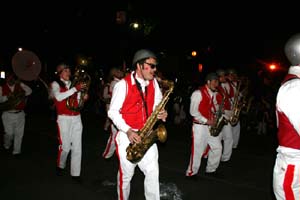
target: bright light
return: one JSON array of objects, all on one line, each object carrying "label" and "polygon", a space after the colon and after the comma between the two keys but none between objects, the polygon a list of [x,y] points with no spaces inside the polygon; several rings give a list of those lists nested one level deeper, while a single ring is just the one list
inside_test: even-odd
[{"label": "bright light", "polygon": [[134,22],[130,24],[131,27],[136,30],[140,28],[140,24],[138,22]]},{"label": "bright light", "polygon": [[197,51],[192,51],[191,55],[194,57],[197,56]]},{"label": "bright light", "polygon": [[0,78],[6,79],[5,78],[5,71],[1,71],[0,74]]},{"label": "bright light", "polygon": [[200,62],[198,65],[198,71],[201,72],[203,71],[203,66]]},{"label": "bright light", "polygon": [[278,67],[274,64],[270,64],[269,67],[269,68],[271,71],[275,71],[277,68]]}]

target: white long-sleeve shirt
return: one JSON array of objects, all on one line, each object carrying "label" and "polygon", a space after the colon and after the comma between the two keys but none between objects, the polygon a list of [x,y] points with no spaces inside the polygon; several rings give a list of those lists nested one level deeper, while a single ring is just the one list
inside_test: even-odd
[{"label": "white long-sleeve shirt", "polygon": [[[67,81],[61,80],[65,83],[66,87],[70,90],[64,91],[66,92],[61,92],[60,90],[60,86],[56,81],[52,82],[51,87],[51,91],[50,95],[56,99],[57,101],[61,101],[67,98],[72,95],[76,92],[77,92],[76,88],[74,87],[70,89],[69,89],[71,85],[71,81]],[[79,92],[80,93],[79,91],[77,96],[79,100],[80,98]]]}]

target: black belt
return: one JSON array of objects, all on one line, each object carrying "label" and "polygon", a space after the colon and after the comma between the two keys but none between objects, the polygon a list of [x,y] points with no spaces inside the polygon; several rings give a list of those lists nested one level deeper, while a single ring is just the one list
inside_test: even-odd
[{"label": "black belt", "polygon": [[194,124],[198,124],[203,125],[205,124],[193,121]]},{"label": "black belt", "polygon": [[13,111],[9,112],[8,110],[8,113],[14,113],[14,114],[22,112],[22,110],[17,110],[19,111]]}]

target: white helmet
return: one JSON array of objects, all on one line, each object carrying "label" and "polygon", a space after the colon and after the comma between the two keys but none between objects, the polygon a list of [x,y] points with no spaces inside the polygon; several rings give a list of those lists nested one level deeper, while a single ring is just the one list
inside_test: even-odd
[{"label": "white helmet", "polygon": [[138,61],[148,58],[153,58],[157,59],[156,55],[151,51],[147,49],[142,49],[138,50],[135,54],[133,58],[132,65],[133,63],[133,67]]},{"label": "white helmet", "polygon": [[286,56],[292,65],[295,66],[300,65],[300,33],[293,35],[287,42],[284,49],[285,53]]}]

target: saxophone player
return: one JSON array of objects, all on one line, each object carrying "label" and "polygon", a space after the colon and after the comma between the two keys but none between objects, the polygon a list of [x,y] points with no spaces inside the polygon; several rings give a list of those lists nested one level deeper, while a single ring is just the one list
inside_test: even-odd
[{"label": "saxophone player", "polygon": [[[223,96],[225,101],[224,106],[224,115],[227,121],[229,120],[232,113],[231,109],[231,105],[230,98],[233,98],[232,94],[230,94],[230,88],[229,84],[226,79],[226,71],[223,69],[218,69],[216,72],[219,78],[219,84],[218,88],[217,101],[219,105]],[[233,142],[232,127],[229,122],[225,124],[220,133],[221,137],[220,139],[223,141],[223,150],[222,154],[221,159],[222,162],[226,162],[230,160],[232,152]]]},{"label": "saxophone player", "polygon": [[[130,194],[130,183],[137,165],[145,175],[144,190],[146,200],[160,200],[159,177],[158,154],[158,149],[155,143],[150,147],[141,160],[136,163],[130,162],[127,158],[126,150],[130,143],[141,143],[141,138],[136,132],[143,127],[147,119],[155,109],[162,99],[162,93],[158,83],[155,77],[156,68],[158,63],[156,55],[152,51],[145,49],[141,49],[136,52],[133,58],[133,67],[136,69],[130,73],[114,85],[110,107],[108,111],[108,115],[119,131],[116,136],[115,140],[117,146],[116,150],[119,161],[119,169],[117,177],[117,185],[118,199],[127,200]],[[164,109],[159,112],[157,118],[166,121],[167,113]]]},{"label": "saxophone player", "polygon": [[216,73],[208,73],[205,79],[206,83],[202,86],[194,91],[191,96],[190,113],[193,118],[192,133],[192,143],[190,159],[188,167],[186,171],[186,177],[190,179],[197,179],[197,174],[199,170],[201,163],[201,158],[207,147],[208,144],[210,149],[208,154],[208,158],[207,165],[205,170],[207,175],[217,175],[216,171],[219,165],[222,152],[222,145],[220,140],[220,136],[213,137],[210,132],[210,127],[214,125],[216,121],[214,114],[216,110],[215,104],[216,100],[216,90],[219,84],[218,77]]},{"label": "saxophone player", "polygon": [[[241,97],[239,91],[237,91],[239,82],[238,81],[238,75],[236,70],[232,68],[231,68],[227,70],[227,77],[229,81],[230,88],[231,100],[231,105],[233,110],[234,102],[234,97],[237,96],[238,96],[239,101]],[[232,131],[233,143],[232,148],[235,149],[238,147],[240,136],[240,120],[235,124],[237,125],[232,126]]]}]

